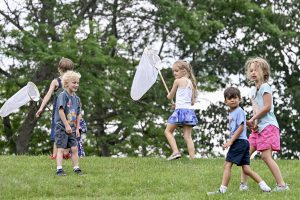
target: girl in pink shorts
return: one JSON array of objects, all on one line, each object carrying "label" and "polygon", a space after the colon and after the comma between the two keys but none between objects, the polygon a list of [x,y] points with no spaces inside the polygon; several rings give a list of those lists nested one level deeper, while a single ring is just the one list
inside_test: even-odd
[{"label": "girl in pink shorts", "polygon": [[[279,126],[274,113],[274,109],[272,91],[271,86],[267,82],[269,78],[270,74],[270,67],[268,63],[265,59],[261,58],[252,58],[248,59],[245,65],[246,75],[250,81],[255,83],[255,87],[251,88],[250,95],[253,111],[253,115],[251,119],[247,121],[247,125],[252,131],[249,137],[250,149],[250,155],[252,155],[256,150],[261,152],[261,157],[268,167],[273,175],[276,181],[276,186],[272,191],[280,191],[289,190],[288,185],[284,181],[282,177],[280,169],[276,162],[272,156],[272,151],[280,151],[280,131]],[[247,190],[248,188],[246,181],[247,181],[247,176],[242,173],[241,180],[240,190]]]},{"label": "girl in pink shorts", "polygon": [[251,146],[255,148],[256,150],[261,152],[263,151],[271,148],[272,151],[280,151],[280,129],[277,127],[273,125],[267,125],[260,133],[256,131],[252,131],[252,132],[249,137],[249,141]]}]

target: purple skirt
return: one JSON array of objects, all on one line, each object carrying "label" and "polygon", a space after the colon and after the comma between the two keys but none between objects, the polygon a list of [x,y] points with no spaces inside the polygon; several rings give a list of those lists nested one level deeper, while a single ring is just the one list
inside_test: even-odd
[{"label": "purple skirt", "polygon": [[176,124],[180,126],[186,125],[195,126],[198,122],[196,115],[194,111],[195,110],[189,109],[176,109],[170,117],[169,116],[168,123],[172,124]]}]

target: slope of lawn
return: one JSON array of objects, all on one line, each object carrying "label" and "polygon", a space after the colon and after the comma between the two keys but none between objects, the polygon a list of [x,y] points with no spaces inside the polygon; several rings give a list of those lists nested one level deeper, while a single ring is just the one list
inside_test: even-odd
[{"label": "slope of lawn", "polygon": [[[162,158],[114,158],[86,157],[80,159],[80,166],[85,174],[84,176],[78,176],[72,172],[72,161],[68,160],[64,162],[64,169],[67,173],[67,177],[59,177],[55,175],[56,166],[55,161],[50,160],[48,156],[0,156],[0,199],[100,199],[114,199],[118,200],[134,199],[143,200],[176,199],[180,200],[191,199],[268,199],[276,200],[289,199],[300,199],[300,165],[299,160],[277,160],[282,172],[285,181],[290,184],[291,191],[276,193],[265,193],[261,192],[258,186],[253,180],[249,180],[250,191],[246,192],[239,192],[240,174],[240,167],[234,166],[232,170],[232,176],[228,192],[224,195],[206,196],[207,191],[216,191],[220,184],[223,171],[223,159],[198,159],[191,161],[185,158],[173,161],[167,161]],[[275,180],[266,166],[261,160],[252,160],[251,167],[260,174],[267,183],[274,189],[275,184]]]}]

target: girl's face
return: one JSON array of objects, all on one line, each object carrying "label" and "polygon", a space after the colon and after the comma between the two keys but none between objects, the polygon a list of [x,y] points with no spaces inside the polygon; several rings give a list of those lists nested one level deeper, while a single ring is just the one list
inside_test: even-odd
[{"label": "girl's face", "polygon": [[68,82],[68,83],[66,87],[69,91],[69,92],[73,93],[77,91],[79,87],[79,79],[75,78],[74,78],[72,79]]},{"label": "girl's face", "polygon": [[181,69],[177,66],[174,66],[174,64],[172,68],[174,76],[177,80],[178,79],[181,78],[185,76],[187,74],[185,69]]},{"label": "girl's face", "polygon": [[248,71],[248,73],[250,81],[253,81],[257,83],[259,80],[259,74],[257,69],[254,63],[252,63],[249,68]]}]

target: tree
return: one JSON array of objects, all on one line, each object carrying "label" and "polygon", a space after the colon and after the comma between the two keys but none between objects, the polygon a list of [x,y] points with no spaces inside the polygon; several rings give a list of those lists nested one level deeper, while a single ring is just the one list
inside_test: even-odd
[{"label": "tree", "polygon": [[[7,9],[0,9],[1,21],[0,25],[1,33],[0,48],[4,59],[11,61],[7,69],[0,68],[1,83],[0,90],[3,102],[30,80],[38,85],[43,94],[56,74],[55,64],[62,57],[70,57],[76,64],[76,70],[82,74],[79,95],[82,101],[84,112],[84,117],[88,123],[87,153],[105,156],[118,155],[139,156],[168,154],[169,149],[163,136],[164,122],[171,113],[162,84],[158,81],[139,102],[133,102],[129,97],[130,87],[137,64],[144,48],[149,45],[154,45],[159,51],[159,55],[170,65],[174,59],[186,59],[191,62],[198,80],[200,91],[214,91],[235,83],[229,77],[233,75],[239,76],[238,84],[246,87],[250,86],[245,79],[243,66],[247,58],[254,56],[264,57],[271,63],[277,117],[282,130],[283,150],[279,156],[291,158],[299,158],[299,148],[296,142],[299,137],[299,102],[298,82],[299,73],[298,62],[299,40],[298,27],[299,3],[282,1],[233,0],[227,1],[181,0],[159,0],[107,1],[85,0],[77,2],[68,2],[48,0],[36,1],[27,0],[25,5],[9,6],[8,1],[4,0]],[[35,153],[48,151],[47,129],[50,125],[50,116],[47,111],[39,121],[33,117],[38,105],[32,102],[28,107],[21,108],[20,112],[3,119],[0,133],[5,139],[0,144],[3,153]],[[199,152],[205,156],[214,154],[213,149],[220,146],[225,138],[224,131],[226,126],[225,109],[223,104],[212,106],[200,114],[201,124],[194,128],[194,138]],[[161,72],[167,81],[167,85],[171,86],[173,78],[168,68]],[[183,139],[178,137],[179,145],[183,145]],[[249,107],[249,102],[245,100],[245,109]]]}]

